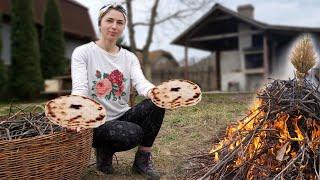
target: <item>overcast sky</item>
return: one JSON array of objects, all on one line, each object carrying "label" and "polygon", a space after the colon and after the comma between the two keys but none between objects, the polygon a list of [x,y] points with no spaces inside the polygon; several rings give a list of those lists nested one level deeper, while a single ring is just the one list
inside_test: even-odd
[{"label": "overcast sky", "polygon": [[[226,7],[236,11],[238,5],[251,3],[254,7],[254,15],[255,19],[269,24],[286,25],[299,26],[320,27],[320,18],[319,14],[320,8],[320,0],[246,0],[218,0],[213,2],[218,2]],[[171,24],[167,24],[157,27],[154,36],[154,40],[150,50],[162,49],[170,51],[177,60],[181,60],[184,56],[184,47],[169,44],[176,38],[176,37],[187,29],[191,24],[197,20],[211,8],[207,6],[200,14],[200,12],[191,17],[184,23],[179,24],[175,27]],[[97,18],[100,7],[109,2],[113,2],[114,1],[98,0],[75,0],[89,8],[90,15],[97,34],[99,34],[97,30]],[[145,10],[149,6],[150,8],[150,0],[135,0],[133,5],[135,15],[133,20],[138,21],[142,20],[149,14]],[[146,29],[140,28],[136,32],[138,48],[142,48],[145,41],[145,36],[147,33]],[[175,0],[161,0],[162,3],[159,9],[168,8],[174,8],[176,5]],[[189,57],[194,57],[198,58],[206,56],[210,53],[207,52],[189,50]],[[129,35],[125,35],[126,40]],[[159,14],[161,14],[160,10]]]}]

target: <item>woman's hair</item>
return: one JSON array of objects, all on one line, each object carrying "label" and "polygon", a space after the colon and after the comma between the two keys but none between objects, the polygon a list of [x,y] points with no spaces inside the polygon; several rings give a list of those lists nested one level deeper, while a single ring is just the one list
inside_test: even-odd
[{"label": "woman's hair", "polygon": [[111,4],[104,5],[99,11],[98,24],[99,27],[101,25],[101,21],[105,14],[109,12],[112,9],[116,10],[122,13],[126,21],[127,17],[127,13],[125,9],[122,5],[115,3]]}]

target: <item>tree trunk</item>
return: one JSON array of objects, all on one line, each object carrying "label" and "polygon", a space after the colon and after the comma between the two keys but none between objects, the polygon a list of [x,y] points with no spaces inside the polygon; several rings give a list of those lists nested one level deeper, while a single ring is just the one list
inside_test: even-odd
[{"label": "tree trunk", "polygon": [[146,78],[150,81],[152,81],[152,77],[151,66],[149,59],[149,50],[143,50],[143,71]]}]

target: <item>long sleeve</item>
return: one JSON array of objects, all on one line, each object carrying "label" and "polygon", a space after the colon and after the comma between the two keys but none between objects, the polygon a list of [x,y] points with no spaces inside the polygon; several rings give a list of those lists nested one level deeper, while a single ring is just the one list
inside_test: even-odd
[{"label": "long sleeve", "polygon": [[76,95],[89,96],[89,90],[88,85],[89,87],[88,81],[87,64],[85,52],[78,48],[76,48],[73,53],[71,59],[71,67],[72,87],[72,93],[70,94]]},{"label": "long sleeve", "polygon": [[145,97],[147,97],[147,94],[150,89],[154,88],[154,85],[147,80],[144,75],[141,69],[141,67],[139,61],[135,55],[132,56],[131,73],[131,78],[133,85],[136,89],[139,95],[141,95]]}]

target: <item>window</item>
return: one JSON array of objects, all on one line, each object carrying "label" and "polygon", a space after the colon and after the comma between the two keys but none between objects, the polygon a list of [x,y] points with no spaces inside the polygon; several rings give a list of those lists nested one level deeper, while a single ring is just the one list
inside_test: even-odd
[{"label": "window", "polygon": [[252,47],[255,48],[262,48],[263,46],[263,36],[261,35],[253,35],[252,38]]},{"label": "window", "polygon": [[245,57],[245,68],[248,69],[263,68],[263,53],[258,53],[256,54],[246,54]]}]

